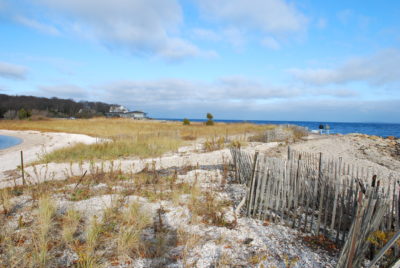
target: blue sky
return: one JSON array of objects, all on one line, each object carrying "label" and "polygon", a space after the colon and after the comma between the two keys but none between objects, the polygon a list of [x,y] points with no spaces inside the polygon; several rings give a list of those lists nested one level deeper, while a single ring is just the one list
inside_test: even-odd
[{"label": "blue sky", "polygon": [[0,0],[0,93],[67,98],[123,104],[131,109],[145,110],[151,117],[201,118],[209,111],[218,119],[294,120],[360,122],[400,122],[400,1],[318,1],[314,0],[296,1],[274,0],[185,0]]}]

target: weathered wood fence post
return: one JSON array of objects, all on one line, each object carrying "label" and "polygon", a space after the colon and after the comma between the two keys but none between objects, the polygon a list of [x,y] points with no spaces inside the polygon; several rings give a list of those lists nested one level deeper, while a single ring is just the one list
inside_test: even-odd
[{"label": "weathered wood fence post", "polygon": [[253,165],[252,170],[252,175],[250,179],[248,180],[248,184],[247,186],[250,191],[248,197],[246,208],[247,208],[247,216],[250,216],[251,210],[251,209],[253,206],[253,197],[255,189],[254,189],[256,185],[256,166],[259,152],[257,151],[256,150],[254,157]]},{"label": "weathered wood fence post", "polygon": [[24,174],[24,163],[23,156],[23,152],[22,150],[20,151],[21,165],[22,181],[23,185],[24,185],[26,184]]},{"label": "weathered wood fence post", "polygon": [[363,194],[361,190],[360,190],[358,194],[357,214],[355,220],[353,233],[351,239],[350,249],[348,262],[347,265],[348,268],[352,268],[353,266],[353,260],[355,252],[356,246],[356,242],[360,227],[362,219],[362,208],[363,210],[362,200]]}]

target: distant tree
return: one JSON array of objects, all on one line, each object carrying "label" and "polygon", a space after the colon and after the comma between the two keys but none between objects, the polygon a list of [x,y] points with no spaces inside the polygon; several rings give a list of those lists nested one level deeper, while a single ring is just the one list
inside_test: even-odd
[{"label": "distant tree", "polygon": [[324,127],[324,125],[322,124],[319,125],[320,134],[322,134]]},{"label": "distant tree", "polygon": [[183,125],[190,125],[190,120],[186,118],[184,118],[183,121]]},{"label": "distant tree", "polygon": [[20,120],[25,119],[31,116],[31,113],[27,111],[23,108],[21,108],[18,112],[18,117]]},{"label": "distant tree", "polygon": [[71,99],[62,99],[55,97],[51,98],[47,98],[30,96],[13,96],[4,94],[0,94],[0,117],[10,118],[11,113],[6,116],[7,111],[13,110],[17,111],[16,117],[18,118],[18,112],[23,108],[27,113],[28,118],[29,116],[29,111],[35,110],[38,111],[45,111],[49,116],[54,117],[66,117],[77,116],[78,112],[82,109],[94,110],[96,113],[87,113],[86,116],[92,117],[98,115],[103,115],[108,112],[111,105],[106,103],[98,102],[88,102],[84,101],[80,102],[77,102]]},{"label": "distant tree", "polygon": [[17,112],[14,110],[9,110],[5,113],[4,114],[4,118],[7,119],[12,120],[17,118]]},{"label": "distant tree", "polygon": [[213,116],[211,113],[207,113],[207,115],[206,115],[208,120],[206,121],[206,125],[210,126],[213,125],[214,125]]}]

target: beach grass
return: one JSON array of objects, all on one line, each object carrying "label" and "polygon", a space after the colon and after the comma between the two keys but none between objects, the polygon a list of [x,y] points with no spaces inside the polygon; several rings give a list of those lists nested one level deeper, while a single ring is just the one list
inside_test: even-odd
[{"label": "beach grass", "polygon": [[0,120],[0,129],[17,130],[33,130],[45,132],[61,132],[79,134],[83,134],[108,140],[107,141],[89,145],[83,144],[77,144],[71,147],[61,149],[42,156],[41,162],[63,162],[87,160],[109,160],[124,157],[139,157],[143,158],[160,156],[167,152],[175,151],[181,146],[188,142],[201,138],[209,141],[230,136],[240,136],[240,138],[245,140],[247,136],[257,133],[276,127],[272,125],[259,125],[247,123],[216,123],[212,126],[207,126],[203,123],[193,123],[184,126],[182,122],[161,121],[155,120],[145,120],[141,121],[128,119],[112,118],[102,118],[68,120],[66,119],[51,119],[38,121],[20,120]]},{"label": "beach grass", "polygon": [[51,162],[65,162],[85,160],[109,160],[126,157],[134,156],[142,158],[155,157],[159,156],[167,152],[177,150],[182,143],[180,140],[166,137],[160,137],[158,138],[154,137],[142,139],[133,137],[131,138],[118,139],[111,141],[109,141],[87,145],[82,143],[60,149],[47,154],[43,155],[40,162],[50,163]]}]

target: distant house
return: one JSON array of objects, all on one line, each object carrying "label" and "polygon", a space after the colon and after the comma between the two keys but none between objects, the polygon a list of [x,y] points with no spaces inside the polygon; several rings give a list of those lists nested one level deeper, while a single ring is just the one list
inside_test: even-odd
[{"label": "distant house", "polygon": [[126,108],[123,106],[114,106],[110,107],[110,112],[106,113],[106,116],[109,117],[113,117],[130,118],[134,119],[139,120],[147,119],[147,114],[141,111],[130,111]]},{"label": "distant house", "polygon": [[113,105],[112,107],[111,105],[109,112],[112,113],[126,113],[130,111],[125,107],[121,105],[122,106]]}]

